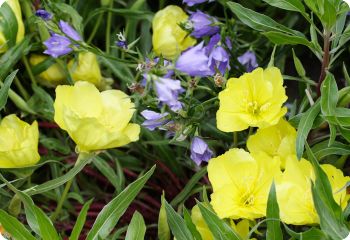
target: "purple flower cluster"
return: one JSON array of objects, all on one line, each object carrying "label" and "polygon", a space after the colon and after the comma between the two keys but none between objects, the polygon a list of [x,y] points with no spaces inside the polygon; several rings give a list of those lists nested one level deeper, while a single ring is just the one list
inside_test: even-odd
[{"label": "purple flower cluster", "polygon": [[52,33],[51,37],[44,42],[44,44],[47,48],[48,49],[43,52],[55,58],[69,53],[73,51],[72,46],[71,48],[72,44],[71,38],[75,41],[82,41],[82,39],[80,35],[75,31],[73,27],[71,27],[68,23],[61,20],[60,19],[59,26],[61,30],[66,36],[61,35],[56,33]]},{"label": "purple flower cluster", "polygon": [[216,72],[220,72],[223,76],[226,71],[230,69],[229,60],[229,55],[220,43],[221,37],[219,34],[215,34],[210,40],[207,46],[204,46],[204,41],[195,46],[183,52],[176,62],[176,69],[188,74],[191,76],[198,76],[202,77],[209,76],[213,76]]},{"label": "purple flower cluster", "polygon": [[178,80],[174,80],[169,78],[165,78],[159,77],[155,82],[155,88],[158,98],[158,99],[162,104],[166,104],[172,111],[176,112],[182,109],[182,104],[178,99],[179,94],[180,94],[185,91],[184,90],[181,86],[181,82]]},{"label": "purple flower cluster", "polygon": [[206,142],[204,141],[199,137],[194,137],[191,144],[191,159],[199,166],[203,161],[208,162],[212,157],[213,153],[209,148]]}]

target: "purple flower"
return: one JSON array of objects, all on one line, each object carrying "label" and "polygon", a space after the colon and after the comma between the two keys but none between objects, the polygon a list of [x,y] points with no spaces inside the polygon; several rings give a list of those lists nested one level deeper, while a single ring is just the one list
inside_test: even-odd
[{"label": "purple flower", "polygon": [[60,28],[64,34],[70,38],[76,41],[82,41],[82,40],[81,36],[77,33],[73,27],[72,27],[66,22],[62,20],[60,20],[59,25]]},{"label": "purple flower", "polygon": [[162,103],[168,105],[172,111],[178,111],[182,109],[182,104],[178,99],[178,95],[184,91],[179,80],[175,80],[167,78],[163,78],[159,77],[155,82],[156,94],[157,92],[158,100]]},{"label": "purple flower", "polygon": [[165,119],[164,118],[169,114],[167,113],[163,113],[163,114],[148,110],[145,110],[141,112],[141,115],[146,119],[142,124],[142,126],[152,131],[156,129],[155,128],[162,126],[169,121]]},{"label": "purple flower", "polygon": [[40,9],[36,11],[35,14],[37,16],[43,19],[43,20],[47,21],[52,19],[52,14],[43,9]]},{"label": "purple flower", "polygon": [[[220,34],[214,34],[216,35],[212,36],[206,48],[207,52],[209,56],[209,62],[208,64],[211,70],[215,73],[216,69],[219,70],[222,75],[224,75],[226,71],[230,69],[229,60],[229,55],[225,49],[220,45],[221,38]],[[226,44],[227,42],[227,37],[226,39]]]},{"label": "purple flower", "polygon": [[[183,3],[185,3],[189,6],[191,6],[202,3],[208,1],[208,0],[183,0]],[[209,0],[209,3],[210,2],[214,1],[213,0]]]},{"label": "purple flower", "polygon": [[204,141],[199,137],[194,137],[191,144],[191,159],[199,166],[203,161],[208,162],[212,157],[213,153],[209,148],[206,142]]},{"label": "purple flower", "polygon": [[50,55],[55,58],[60,57],[58,56],[64,55],[69,53],[74,50],[69,46],[71,46],[71,42],[67,37],[59,35],[54,33],[51,37],[44,42],[44,44],[47,48],[48,49],[44,51],[44,53]]},{"label": "purple flower", "polygon": [[125,41],[116,41],[116,45],[121,48],[126,49],[128,48],[127,42]]},{"label": "purple flower", "polygon": [[190,75],[191,76],[198,76],[203,77],[207,76],[214,75],[215,72],[208,66],[209,59],[206,48],[203,47],[204,42],[201,42],[201,43],[183,52],[176,62],[176,64],[175,68],[181,71]]},{"label": "purple flower", "polygon": [[206,36],[210,36],[219,32],[220,28],[218,26],[214,26],[214,25],[217,21],[215,18],[208,15],[198,10],[194,13],[192,13],[189,19],[193,26],[193,30],[191,34],[193,36],[196,38],[200,38]]},{"label": "purple flower", "polygon": [[254,69],[258,67],[258,65],[257,61],[256,56],[253,51],[248,51],[241,55],[242,56],[238,57],[238,61],[245,67],[247,72],[252,72]]}]

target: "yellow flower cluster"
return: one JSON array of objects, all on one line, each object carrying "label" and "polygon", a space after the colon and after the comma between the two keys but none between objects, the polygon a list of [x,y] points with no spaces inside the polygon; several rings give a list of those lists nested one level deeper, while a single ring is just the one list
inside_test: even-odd
[{"label": "yellow flower cluster", "polygon": [[[231,78],[226,87],[219,95],[220,107],[217,113],[217,127],[226,132],[245,130],[249,127],[259,127],[256,133],[248,138],[247,143],[248,152],[242,149],[231,149],[222,155],[210,160],[208,167],[208,175],[214,191],[211,196],[211,205],[220,218],[239,219],[247,219],[251,220],[266,216],[267,200],[272,181],[275,181],[277,197],[280,209],[280,217],[284,223],[297,225],[316,224],[320,222],[313,201],[311,190],[311,181],[315,180],[314,170],[310,162],[304,159],[299,161],[296,156],[295,146],[296,140],[296,131],[283,117],[286,112],[286,108],[282,106],[286,99],[282,76],[278,68],[272,67],[265,70],[259,68],[238,78]],[[326,172],[332,188],[334,200],[344,209],[350,197],[344,187],[350,178],[343,175],[342,171],[329,164],[324,164],[320,167]]]},{"label": "yellow flower cluster", "polygon": [[188,35],[188,33],[182,29],[178,24],[185,21],[188,19],[188,16],[179,6],[170,5],[165,8],[157,12],[153,20],[152,24],[153,34],[152,39],[154,52],[158,55],[161,55],[165,58],[169,59],[173,59],[182,51],[195,44],[196,40]]}]

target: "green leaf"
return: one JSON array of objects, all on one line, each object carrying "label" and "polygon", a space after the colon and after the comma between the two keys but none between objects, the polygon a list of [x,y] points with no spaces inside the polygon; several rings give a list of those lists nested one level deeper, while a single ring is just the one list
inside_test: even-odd
[{"label": "green leaf", "polygon": [[333,28],[332,27],[336,22],[336,14],[337,16],[336,10],[334,4],[332,4],[330,0],[305,0],[305,4],[316,14],[321,21],[325,28],[329,29]]},{"label": "green leaf", "polygon": [[296,151],[298,159],[299,159],[303,156],[305,142],[310,131],[316,118],[319,113],[321,108],[320,105],[320,101],[317,101],[308,111],[303,114],[300,120],[298,127],[296,143]]},{"label": "green leaf", "polygon": [[62,18],[64,16],[68,18],[71,18],[72,24],[76,31],[82,36],[83,30],[82,18],[79,14],[73,7],[68,4],[62,3],[55,3],[51,2],[50,5],[55,11],[56,12],[58,12],[60,17]]},{"label": "green leaf", "polygon": [[107,237],[117,223],[120,218],[145,184],[151,176],[155,169],[154,165],[147,173],[132,183],[110,202],[106,205],[98,215],[92,228],[88,234],[86,240],[93,240],[101,238],[104,239]]},{"label": "green leaf", "polygon": [[300,0],[262,0],[265,2],[271,5],[272,6],[283,9],[291,11],[294,11],[304,13],[305,11],[305,10],[304,6]]},{"label": "green leaf", "polygon": [[10,87],[18,71],[19,70],[15,70],[8,76],[6,78],[3,85],[2,86],[0,90],[0,111],[4,108],[7,102],[9,90],[10,90]]},{"label": "green leaf", "polygon": [[[18,25],[16,16],[9,4],[7,2],[3,2],[3,3],[0,8],[0,20],[1,18],[0,24],[0,28],[2,33],[7,41],[7,47],[11,47],[16,45],[17,34],[18,30]],[[1,49],[3,47],[1,46],[0,46]]]},{"label": "green leaf", "polygon": [[116,188],[117,192],[119,192],[121,191],[121,187],[119,184],[118,186],[119,180],[115,172],[112,168],[106,161],[106,160],[100,157],[96,157],[96,161],[93,161],[93,163],[102,174],[109,180],[112,185]]},{"label": "green leaf", "polygon": [[42,145],[47,149],[57,151],[65,155],[68,155],[71,151],[71,150],[67,142],[68,141],[63,141],[56,138],[51,138],[46,136],[42,134],[40,134],[39,140]]},{"label": "green leaf", "polygon": [[256,12],[247,8],[246,8],[239,4],[234,2],[228,2],[227,4],[230,10],[245,24],[254,29],[258,31],[267,32],[280,32],[302,37],[304,36],[301,32],[293,30],[285,26],[278,23],[269,17],[265,15]]},{"label": "green leaf", "polygon": [[176,239],[179,240],[193,240],[192,234],[191,233],[186,225],[184,220],[183,220],[179,214],[177,214],[170,204],[164,199],[164,204],[166,212],[168,224],[169,224],[171,231]]},{"label": "green leaf", "polygon": [[220,240],[239,240],[241,239],[239,235],[223,220],[219,218],[216,214],[206,207],[203,203],[197,202],[198,206],[205,221],[213,235],[215,239]]},{"label": "green leaf", "polygon": [[342,136],[350,143],[350,129],[342,127],[339,127],[338,129]]},{"label": "green leaf", "polygon": [[308,157],[312,164],[315,174],[315,183],[312,183],[312,193],[314,204],[320,219],[320,224],[321,228],[326,234],[330,236],[335,240],[341,240],[345,238],[349,234],[349,230],[346,227],[341,207],[334,200],[331,186],[327,176],[320,166],[315,156],[306,142],[306,150]]},{"label": "green leaf", "polygon": [[165,208],[165,203],[164,192],[161,198],[161,207],[159,212],[158,223],[158,239],[161,240],[170,240],[170,231],[169,226],[167,222],[167,216]]},{"label": "green leaf", "polygon": [[36,109],[36,112],[47,120],[52,121],[54,120],[54,102],[50,94],[48,93],[42,88],[38,86],[32,84],[32,88],[34,92],[34,94],[31,98],[28,103],[31,107],[31,108]]},{"label": "green leaf", "polygon": [[336,81],[334,77],[331,73],[327,73],[326,77],[321,86],[321,110],[324,115],[333,115],[334,112],[337,105],[338,99],[338,89]]},{"label": "green leaf", "polygon": [[281,32],[273,31],[269,31],[267,32],[261,33],[265,36],[273,43],[279,45],[288,45],[286,44],[295,45],[300,44],[308,47],[312,50],[314,50],[314,47],[312,43],[305,38],[307,37],[301,36],[297,36],[288,34]]},{"label": "green leaf", "polygon": [[312,150],[314,153],[316,158],[320,160],[327,156],[332,155],[350,155],[350,149],[348,145],[349,144],[344,144],[340,142],[334,141],[330,146],[328,145],[329,141],[327,140],[313,146],[312,149]]},{"label": "green leaf", "polygon": [[84,204],[82,208],[76,221],[73,229],[71,234],[69,238],[69,240],[79,240],[79,236],[83,228],[85,223],[88,210],[93,200],[92,198],[91,200],[90,200]]},{"label": "green leaf", "polygon": [[61,239],[58,235],[51,221],[42,210],[38,207],[34,205],[32,206],[34,210],[34,211],[40,231],[40,235],[43,240],[57,240]]},{"label": "green leaf", "polygon": [[202,240],[202,238],[195,225],[192,221],[191,216],[189,212],[185,207],[183,210],[184,220],[186,225],[190,231],[194,239],[195,240]]},{"label": "green leaf", "polygon": [[266,239],[271,240],[278,240],[283,239],[283,234],[280,225],[279,208],[277,200],[275,185],[274,181],[271,186],[268,198],[267,209],[266,211],[267,225]]},{"label": "green leaf", "polygon": [[139,212],[135,211],[132,218],[127,230],[127,234],[126,235],[125,240],[144,240],[146,229],[145,223],[143,218],[141,214]]},{"label": "green leaf", "polygon": [[284,226],[289,235],[293,237],[294,239],[299,240],[328,240],[329,238],[319,229],[313,227],[308,230],[304,232],[298,233],[292,230],[285,224],[284,225]]},{"label": "green leaf", "polygon": [[295,67],[297,72],[300,77],[305,77],[306,75],[305,69],[304,68],[300,60],[296,55],[294,51],[294,48],[292,52],[293,54],[294,65]]},{"label": "green leaf", "polygon": [[36,240],[37,239],[33,236],[31,234],[25,227],[25,226],[14,217],[5,212],[4,210],[0,209],[0,222],[1,224],[4,228],[11,236],[14,239]]}]

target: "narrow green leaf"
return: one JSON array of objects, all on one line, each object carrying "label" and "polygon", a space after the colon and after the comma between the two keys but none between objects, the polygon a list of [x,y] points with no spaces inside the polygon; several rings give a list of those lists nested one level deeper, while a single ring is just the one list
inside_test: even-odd
[{"label": "narrow green leaf", "polygon": [[164,192],[161,198],[161,207],[159,212],[158,223],[158,239],[161,240],[170,240],[171,234],[170,236],[170,231],[169,226],[167,222],[167,216],[165,208],[165,203]]},{"label": "narrow green leaf", "polygon": [[312,50],[314,50],[313,48],[313,44],[309,41],[303,36],[299,36],[287,34],[282,32],[273,31],[269,31],[267,32],[261,33],[265,36],[273,43],[279,45],[285,45],[289,44],[292,45],[296,45],[300,44],[308,47]]},{"label": "narrow green leaf", "polygon": [[262,0],[265,2],[271,5],[272,6],[283,9],[291,11],[294,11],[304,13],[305,11],[305,9],[303,3],[302,4],[301,0]]},{"label": "narrow green leaf", "polygon": [[0,90],[0,111],[4,108],[7,102],[9,90],[10,90],[10,87],[18,71],[19,70],[15,70],[8,76],[6,78],[3,85],[2,86]]},{"label": "narrow green leaf", "polygon": [[190,231],[194,239],[195,240],[202,240],[202,238],[195,225],[192,221],[192,220],[191,216],[189,212],[185,207],[183,210],[184,220],[186,225]]},{"label": "narrow green leaf", "polygon": [[336,81],[334,77],[331,73],[327,73],[327,75],[321,86],[321,110],[324,115],[333,115],[333,113],[337,105],[338,99],[338,89]]},{"label": "narrow green leaf", "polygon": [[145,184],[151,176],[155,169],[154,165],[147,173],[132,183],[110,202],[106,205],[98,215],[92,228],[88,234],[86,240],[93,240],[101,238],[104,239],[107,237],[117,223],[120,218]]},{"label": "narrow green leaf", "polygon": [[306,73],[304,68],[300,60],[296,55],[294,51],[294,48],[292,52],[293,54],[294,65],[299,76],[304,77],[306,76]]},{"label": "narrow green leaf", "polygon": [[58,240],[62,239],[58,236],[58,234],[53,225],[49,217],[38,207],[34,205],[33,206],[34,212],[36,216],[37,222],[39,226],[40,231],[40,235],[43,240]]},{"label": "narrow green leaf", "polygon": [[312,151],[313,151],[317,159],[321,160],[322,159],[327,156],[332,155],[350,155],[350,149],[348,145],[349,144],[344,144],[340,142],[334,141],[332,145],[328,146],[329,140],[327,140],[317,144],[312,147]]},{"label": "narrow green leaf", "polygon": [[296,142],[296,151],[298,159],[299,159],[303,156],[305,142],[310,131],[316,118],[319,113],[321,108],[320,105],[320,101],[317,101],[308,111],[303,114],[298,125],[297,137]]},{"label": "narrow green leaf", "polygon": [[192,234],[191,233],[185,223],[185,222],[179,214],[177,214],[170,204],[165,200],[164,199],[164,204],[166,212],[168,224],[169,224],[171,231],[176,239],[179,240],[193,240]]},{"label": "narrow green leaf", "polygon": [[0,222],[3,227],[12,237],[14,239],[36,240],[37,239],[33,236],[31,234],[20,221],[19,221],[14,217],[5,212],[4,210],[0,209]]},{"label": "narrow green leaf", "polygon": [[133,215],[133,216],[127,230],[127,234],[126,235],[125,240],[144,240],[146,229],[145,223],[143,218],[141,214],[140,213],[136,211]]},{"label": "narrow green leaf", "polygon": [[69,240],[79,240],[79,236],[84,226],[86,219],[87,213],[91,204],[93,200],[92,198],[91,200],[90,200],[84,204],[82,208],[76,221],[73,229],[71,234],[69,238]]},{"label": "narrow green leaf", "polygon": [[96,161],[93,161],[93,163],[102,174],[109,180],[112,185],[116,188],[117,192],[119,192],[121,191],[121,187],[122,186],[118,185],[119,180],[115,172],[112,168],[106,161],[106,160],[100,157],[96,157]]},{"label": "narrow green leaf", "polygon": [[267,224],[267,228],[266,239],[269,240],[278,240],[283,239],[283,235],[280,224],[279,209],[276,193],[275,185],[274,181],[271,186],[269,194],[268,199],[266,214],[266,218],[268,219]]},{"label": "narrow green leaf", "polygon": [[338,129],[342,136],[350,143],[350,129],[342,127],[339,127]]},{"label": "narrow green leaf", "polygon": [[[18,24],[16,16],[9,4],[7,2],[3,2],[3,3],[0,8],[0,20],[1,18],[0,24],[0,28],[2,32],[2,33],[7,41],[7,46],[10,47],[15,46],[17,38]],[[0,48],[1,48],[5,46],[0,46]]]},{"label": "narrow green leaf", "polygon": [[313,227],[308,230],[304,232],[298,233],[292,230],[285,224],[284,225],[284,226],[288,234],[297,240],[329,240],[329,238],[319,229]]},{"label": "narrow green leaf", "polygon": [[223,220],[219,218],[216,214],[206,207],[203,203],[197,202],[199,208],[204,219],[213,235],[215,239],[220,240],[239,240],[241,239],[239,235]]}]

